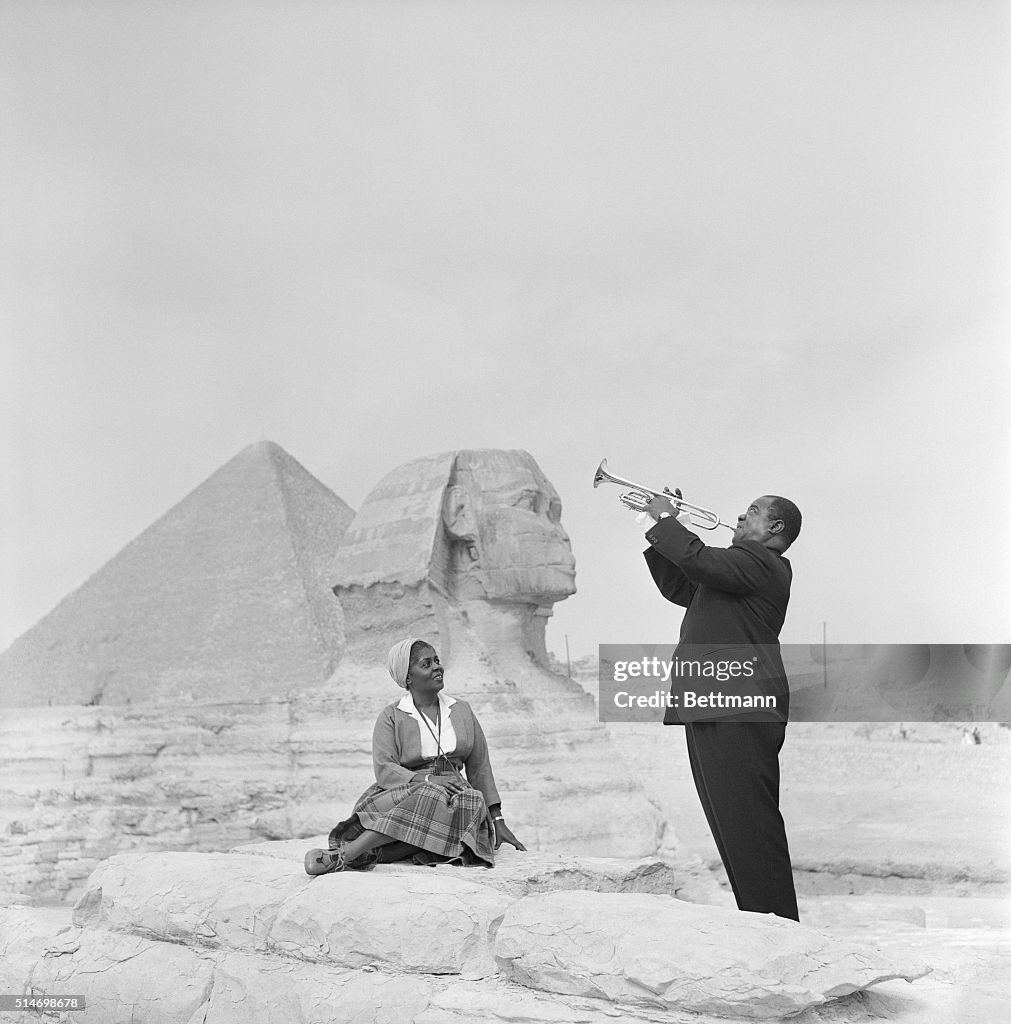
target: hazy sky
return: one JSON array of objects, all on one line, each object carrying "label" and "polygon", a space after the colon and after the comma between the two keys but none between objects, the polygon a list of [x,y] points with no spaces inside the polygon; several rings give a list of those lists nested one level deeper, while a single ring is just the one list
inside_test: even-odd
[{"label": "hazy sky", "polygon": [[796,583],[783,640],[848,642],[1011,642],[1008,294],[1008,17],[1005,3],[921,0],[705,2],[39,3],[0,4],[0,312],[3,425],[1,648],[6,646],[164,512],[250,442],[273,439],[354,508],[391,468],[416,457],[459,447],[527,448],[560,492],[577,562],[577,595],[557,607],[548,647],[585,655],[599,643],[672,641],[680,615],[656,593],[640,556],[643,534],[612,488],[590,488],[596,463],[651,486],[671,485],[730,518],[763,492],[790,495],[805,513],[805,530],[790,552]]}]

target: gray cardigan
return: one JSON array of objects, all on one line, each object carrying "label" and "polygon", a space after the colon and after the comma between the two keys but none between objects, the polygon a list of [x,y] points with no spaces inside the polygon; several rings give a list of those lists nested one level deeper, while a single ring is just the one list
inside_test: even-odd
[{"label": "gray cardigan", "polygon": [[[420,722],[400,708],[399,701],[385,707],[378,717],[373,734],[373,757],[376,781],[384,790],[409,782],[422,780],[431,769],[431,760],[421,756]],[[469,785],[481,792],[488,808],[501,803],[490,764],[487,742],[482,729],[469,704],[463,700],[448,698],[448,711],[457,739],[456,749],[449,757],[457,767],[463,765]]]}]

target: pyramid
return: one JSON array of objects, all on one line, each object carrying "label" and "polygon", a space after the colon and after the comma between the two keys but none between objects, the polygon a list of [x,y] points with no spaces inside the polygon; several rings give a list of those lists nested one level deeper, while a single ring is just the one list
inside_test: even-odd
[{"label": "pyramid", "polygon": [[324,577],[354,512],[277,444],[264,441],[245,448],[129,544],[0,655],[0,707],[78,704],[126,704],[153,701],[216,701],[269,699],[328,678],[339,660],[344,640],[342,612]]}]

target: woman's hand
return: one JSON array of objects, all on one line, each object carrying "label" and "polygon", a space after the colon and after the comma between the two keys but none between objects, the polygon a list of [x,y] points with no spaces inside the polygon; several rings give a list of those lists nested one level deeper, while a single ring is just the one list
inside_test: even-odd
[{"label": "woman's hand", "polygon": [[455,775],[445,774],[431,774],[427,781],[434,785],[437,785],[445,789],[450,797],[463,792],[470,787]]},{"label": "woman's hand", "polygon": [[493,820],[496,835],[495,846],[496,851],[504,843],[508,843],[512,845],[519,851],[526,851],[526,847],[517,839],[511,830],[506,824],[504,820]]}]

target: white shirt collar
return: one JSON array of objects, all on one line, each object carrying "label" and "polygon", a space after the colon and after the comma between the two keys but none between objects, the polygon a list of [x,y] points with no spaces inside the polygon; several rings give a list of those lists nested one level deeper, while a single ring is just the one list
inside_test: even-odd
[{"label": "white shirt collar", "polygon": [[[420,722],[421,720],[420,715],[414,703],[409,690],[397,705],[398,709],[403,711]],[[437,696],[440,705],[442,709],[447,715],[451,714],[451,706],[456,703],[456,699],[440,691]]]}]

